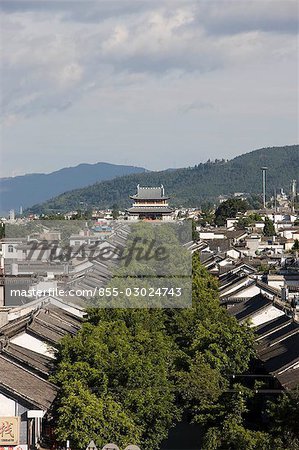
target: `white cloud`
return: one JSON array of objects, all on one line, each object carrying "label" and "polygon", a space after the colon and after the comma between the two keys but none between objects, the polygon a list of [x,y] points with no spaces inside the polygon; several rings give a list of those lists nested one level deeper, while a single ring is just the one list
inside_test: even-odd
[{"label": "white cloud", "polygon": [[[294,7],[294,2],[286,1],[286,7],[282,8],[282,2],[274,0],[270,5],[269,1],[238,3],[226,0],[224,7],[219,7],[219,2],[200,2],[190,2],[172,3],[174,7],[154,4],[151,9],[148,1],[144,3],[144,8],[133,8],[130,15],[125,14],[125,10],[121,8],[122,16],[111,15],[97,22],[80,22],[80,15],[75,16],[75,20],[65,20],[65,16],[68,12],[66,3],[56,5],[56,10],[44,1],[44,11],[19,11],[16,4],[17,11],[13,13],[3,13],[2,21],[4,25],[2,32],[3,40],[3,90],[8,101],[4,105],[7,114],[24,111],[25,115],[43,113],[55,109],[53,102],[57,99],[57,111],[79,100],[85,91],[87,85],[95,88],[103,83],[103,68],[111,67],[110,72],[118,83],[118,73],[160,73],[163,77],[170,71],[179,70],[184,73],[191,71],[207,72],[232,65],[254,64],[256,60],[293,59],[296,49],[296,38],[291,34],[284,34],[264,31],[266,23],[278,20],[281,14],[283,24],[292,18],[290,14]],[[238,33],[210,35],[209,25],[222,31],[223,24],[233,24],[240,20],[244,30],[240,29]],[[261,25],[261,29],[249,30],[247,25],[253,21]],[[101,7],[101,3],[90,3],[97,10]],[[104,1],[103,8],[108,8]]]},{"label": "white cloud", "polygon": [[18,122],[20,119],[21,121],[21,117],[16,114],[9,114],[3,119],[2,124],[4,127],[8,127],[12,126]]},{"label": "white cloud", "polygon": [[[62,117],[75,114],[74,121],[84,109],[84,120],[92,122],[97,115],[99,122],[125,124],[136,115],[149,124],[149,114],[154,114],[163,123],[166,117],[182,116],[195,119],[196,115],[211,118],[228,111],[238,119],[248,110],[252,116],[255,109],[266,114],[294,115],[297,94],[296,65],[298,46],[296,35],[297,2],[290,0],[190,1],[148,1],[120,0],[116,1],[97,1],[83,2],[77,1],[1,2],[2,12],[1,27],[2,49],[1,76],[2,114],[9,129],[23,127],[25,139],[37,119],[49,115],[54,126],[59,127]],[[277,103],[279,110],[272,113],[269,104],[265,105],[265,97]],[[18,134],[6,141],[13,147],[18,145]],[[97,132],[102,132],[98,125]]]},{"label": "white cloud", "polygon": [[64,86],[68,86],[78,82],[82,80],[83,74],[83,67],[78,64],[78,63],[74,62],[66,65],[57,73],[57,78],[59,82],[60,83]]}]

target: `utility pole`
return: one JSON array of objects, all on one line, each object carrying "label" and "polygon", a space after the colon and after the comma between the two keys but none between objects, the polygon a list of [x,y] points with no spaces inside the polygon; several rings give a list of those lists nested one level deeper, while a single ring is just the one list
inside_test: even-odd
[{"label": "utility pole", "polygon": [[263,199],[263,208],[266,209],[266,174],[268,169],[267,167],[263,167],[261,168],[262,172],[262,181]]},{"label": "utility pole", "polygon": [[291,183],[291,204],[292,210],[294,213],[295,206],[296,190],[297,190],[296,187],[296,181],[294,178]]}]

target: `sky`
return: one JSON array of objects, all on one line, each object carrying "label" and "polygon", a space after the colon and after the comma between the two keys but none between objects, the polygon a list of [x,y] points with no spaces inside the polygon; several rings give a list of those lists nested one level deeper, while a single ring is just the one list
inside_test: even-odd
[{"label": "sky", "polygon": [[148,0],[48,1],[42,0],[28,1],[0,0],[1,25],[1,64],[0,68],[1,104],[1,178],[36,172],[48,172],[84,162],[93,163],[101,161],[142,166],[152,170],[191,166],[210,159],[232,157],[258,148],[298,143],[298,0],[195,0]]}]

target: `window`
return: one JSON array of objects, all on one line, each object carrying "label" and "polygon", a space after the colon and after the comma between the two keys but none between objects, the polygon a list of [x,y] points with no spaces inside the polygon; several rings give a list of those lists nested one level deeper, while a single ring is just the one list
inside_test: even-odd
[{"label": "window", "polygon": [[9,253],[13,253],[14,249],[13,245],[9,244],[11,245],[8,245],[8,251]]}]

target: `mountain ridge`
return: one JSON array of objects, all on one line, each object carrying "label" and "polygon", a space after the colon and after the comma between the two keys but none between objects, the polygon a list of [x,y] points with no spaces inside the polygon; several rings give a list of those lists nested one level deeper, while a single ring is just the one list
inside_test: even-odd
[{"label": "mountain ridge", "polygon": [[102,181],[129,174],[145,172],[147,169],[138,166],[120,165],[102,162],[92,164],[88,163],[82,163],[75,166],[65,167],[49,173],[34,173],[10,177],[0,178],[0,191],[1,199],[0,212],[6,212],[11,209],[18,209],[21,207],[25,208],[35,203],[41,203],[67,191],[88,186],[93,184],[97,181]]},{"label": "mountain ridge", "polygon": [[64,211],[78,208],[82,203],[87,207],[110,208],[116,205],[120,208],[125,208],[130,204],[129,195],[135,192],[137,184],[152,186],[164,184],[167,193],[171,198],[171,203],[175,206],[197,206],[207,201],[214,201],[220,194],[229,195],[235,192],[244,192],[258,195],[261,191],[261,178],[260,167],[268,166],[267,182],[268,190],[268,195],[272,193],[274,189],[283,188],[287,190],[292,179],[299,180],[299,144],[281,147],[270,147],[254,150],[229,160],[220,160],[210,161],[187,168],[132,174],[106,181],[99,182],[84,188],[66,192],[40,205],[35,205],[28,209],[33,212]]}]

